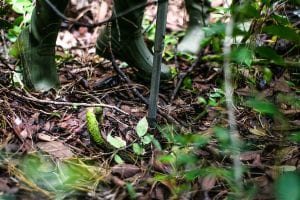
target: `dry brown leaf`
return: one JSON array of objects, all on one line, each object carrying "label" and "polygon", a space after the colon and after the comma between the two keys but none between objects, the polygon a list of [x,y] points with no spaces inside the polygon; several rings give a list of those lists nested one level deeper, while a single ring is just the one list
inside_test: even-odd
[{"label": "dry brown leaf", "polygon": [[138,167],[134,165],[130,164],[119,164],[121,165],[116,165],[112,167],[112,174],[117,175],[121,178],[124,179],[129,178],[135,175],[141,171],[142,170]]},{"label": "dry brown leaf", "polygon": [[37,147],[43,151],[56,158],[63,159],[65,159],[70,158],[74,156],[73,152],[70,149],[70,148],[65,145],[61,142],[57,141],[53,141],[49,142],[41,142],[37,143]]},{"label": "dry brown leaf", "polygon": [[53,141],[57,139],[58,138],[50,135],[48,135],[44,133],[38,133],[37,135],[38,139],[44,142],[49,142]]},{"label": "dry brown leaf", "polygon": [[240,160],[243,161],[248,161],[257,159],[258,156],[260,156],[261,151],[249,151],[245,152],[242,152],[240,155]]},{"label": "dry brown leaf", "polygon": [[115,176],[111,176],[111,182],[118,186],[122,187],[126,185],[126,182]]},{"label": "dry brown leaf", "polygon": [[248,130],[253,134],[257,136],[264,137],[262,136],[266,136],[266,131],[264,129],[260,128],[252,128]]},{"label": "dry brown leaf", "polygon": [[215,186],[216,182],[216,177],[214,176],[208,176],[204,177],[201,181],[201,187],[203,191],[207,191],[207,192],[209,191]]}]

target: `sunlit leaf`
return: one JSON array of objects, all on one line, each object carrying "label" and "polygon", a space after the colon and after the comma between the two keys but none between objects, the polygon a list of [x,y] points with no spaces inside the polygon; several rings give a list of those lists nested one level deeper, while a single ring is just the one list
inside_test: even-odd
[{"label": "sunlit leaf", "polygon": [[144,137],[143,136],[141,140],[142,142],[142,143],[146,145],[151,143],[153,139],[153,136],[148,134],[146,135]]},{"label": "sunlit leaf", "polygon": [[273,74],[271,70],[269,69],[271,68],[265,67],[264,66],[263,72],[263,76],[264,80],[268,83],[272,80]]},{"label": "sunlit leaf", "polygon": [[114,156],[114,160],[117,164],[121,164],[125,163],[123,159],[117,154]]},{"label": "sunlit leaf", "polygon": [[122,138],[118,137],[114,137],[110,134],[108,134],[107,139],[106,139],[108,143],[109,143],[113,146],[117,148],[127,147],[126,146],[126,140],[125,142]]},{"label": "sunlit leaf", "polygon": [[164,155],[159,157],[159,161],[161,161],[163,163],[169,163],[170,164],[175,162],[176,158],[172,155]]},{"label": "sunlit leaf", "polygon": [[143,137],[147,132],[148,128],[149,127],[148,122],[146,118],[147,117],[143,117],[138,123],[136,127],[136,130],[137,134],[139,137]]},{"label": "sunlit leaf", "polygon": [[134,144],[132,145],[134,153],[138,155],[143,155],[145,152],[144,148],[140,145],[136,143],[132,143]]}]

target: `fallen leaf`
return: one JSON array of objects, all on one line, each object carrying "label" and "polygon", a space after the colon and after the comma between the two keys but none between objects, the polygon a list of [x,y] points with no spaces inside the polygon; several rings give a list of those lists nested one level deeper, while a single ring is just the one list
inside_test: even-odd
[{"label": "fallen leaf", "polygon": [[65,159],[70,158],[74,156],[73,152],[65,145],[61,142],[57,141],[53,141],[49,142],[41,142],[37,143],[37,147],[43,151],[56,158],[63,159]]},{"label": "fallen leaf", "polygon": [[208,192],[209,191],[215,186],[216,182],[216,177],[214,176],[205,176],[201,181],[201,187],[203,190]]},{"label": "fallen leaf", "polygon": [[112,167],[112,174],[117,175],[121,178],[124,179],[131,177],[135,175],[141,171],[142,170],[138,167],[134,165],[130,164],[118,164],[120,165],[116,165]]},{"label": "fallen leaf", "polygon": [[40,140],[45,142],[49,142],[53,141],[57,139],[57,137],[56,137],[42,133],[38,133],[37,136],[39,140],[40,138]]},{"label": "fallen leaf", "polygon": [[248,130],[253,134],[257,136],[264,137],[262,136],[266,136],[266,131],[264,129],[260,128],[252,128]]},{"label": "fallen leaf", "polygon": [[257,159],[258,156],[260,156],[261,151],[248,151],[246,152],[242,152],[240,155],[240,160],[243,161],[249,161]]}]

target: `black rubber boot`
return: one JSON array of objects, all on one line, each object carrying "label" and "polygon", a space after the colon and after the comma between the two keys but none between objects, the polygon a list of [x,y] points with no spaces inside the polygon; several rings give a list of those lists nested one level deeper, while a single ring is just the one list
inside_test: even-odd
[{"label": "black rubber boot", "polygon": [[186,7],[189,17],[188,27],[185,35],[179,44],[177,48],[178,52],[185,52],[189,53],[196,54],[200,51],[200,44],[202,40],[203,40],[205,36],[204,31],[200,29],[202,28],[205,23],[206,18],[208,14],[209,5],[210,5],[208,1],[206,0],[185,0],[185,3]]},{"label": "black rubber boot", "polygon": [[[24,84],[29,88],[39,91],[46,91],[52,88],[59,88],[59,81],[55,61],[55,46],[57,37],[61,22],[61,20],[43,0],[36,0],[36,6],[32,14],[31,24],[22,31],[13,47],[17,53],[17,56],[21,61]],[[68,0],[51,0],[52,4],[57,7],[59,11],[63,12],[67,6]]]},{"label": "black rubber boot", "polygon": [[[145,43],[141,32],[142,30],[142,23],[144,11],[144,8],[140,8],[112,22],[111,27],[107,26],[100,34],[97,40],[96,49],[96,53],[108,59],[112,58],[109,50],[111,41],[111,48],[114,55],[119,59],[126,62],[131,66],[137,68],[140,76],[148,81],[151,79],[152,68],[153,62],[153,54],[149,50]],[[114,14],[117,15],[127,10],[133,6],[140,4],[145,4],[148,0],[114,0]],[[169,67],[163,64],[161,70],[161,79],[167,79],[171,78],[171,75]]]}]

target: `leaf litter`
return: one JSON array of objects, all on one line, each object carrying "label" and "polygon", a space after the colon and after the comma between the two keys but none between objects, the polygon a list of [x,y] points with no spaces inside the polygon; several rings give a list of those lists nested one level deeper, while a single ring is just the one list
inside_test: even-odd
[{"label": "leaf litter", "polygon": [[[24,199],[83,197],[87,199],[124,199],[129,197],[132,185],[137,199],[167,199],[179,184],[173,177],[157,181],[154,176],[158,174],[169,176],[172,172],[172,166],[161,161],[160,157],[171,153],[158,151],[151,144],[146,150],[146,155],[132,164],[116,164],[112,158],[116,152],[104,152],[91,141],[87,132],[85,117],[85,108],[75,104],[79,102],[90,103],[102,103],[120,108],[124,113],[109,107],[104,108],[104,118],[101,128],[105,136],[113,136],[131,145],[149,130],[162,144],[166,143],[157,130],[145,129],[145,121],[140,121],[147,113],[147,106],[132,92],[133,87],[146,97],[149,93],[149,86],[136,78],[134,70],[129,68],[123,69],[134,84],[128,84],[119,79],[109,62],[93,54],[93,47],[98,30],[91,31],[80,27],[72,31],[62,29],[58,38],[58,46],[69,49],[72,56],[69,59],[59,47],[60,55],[64,55],[59,69],[62,86],[60,90],[43,93],[29,93],[14,86],[6,79],[0,79],[0,150],[0,190],[7,198],[14,196]],[[242,82],[235,91],[237,95],[249,98],[255,93],[264,97],[275,98],[283,114],[284,121],[257,112],[257,104],[252,107],[241,104],[237,107],[238,128],[248,149],[241,153],[240,159],[249,170],[245,177],[245,183],[257,185],[258,191],[256,199],[274,199],[273,183],[282,172],[299,170],[299,147],[296,142],[284,140],[291,132],[299,132],[299,104],[274,95],[280,93],[287,96],[300,89],[287,84],[287,73],[283,73],[269,84],[266,88],[261,89],[245,87]],[[216,94],[217,82],[223,77],[215,71],[215,64],[208,62],[197,66],[191,75],[193,90],[181,88],[171,104],[170,101],[174,87],[173,82],[166,83],[161,89],[160,104],[162,111],[176,119],[180,125],[190,132],[204,134],[216,125],[227,125],[226,116],[221,94]],[[223,199],[229,193],[228,187],[219,177],[206,175],[194,183],[190,191],[182,192],[182,198]],[[219,150],[217,141],[213,139],[206,145],[193,153],[202,158],[208,166],[228,167],[232,162]],[[185,25],[185,14],[182,10],[182,2],[176,4],[171,0],[168,28],[172,30],[181,30]],[[9,76],[13,73],[7,65],[13,68],[14,63],[4,64],[0,61],[0,65]],[[179,69],[185,71],[192,64],[188,61],[182,58]],[[109,5],[105,4],[100,5],[96,4],[91,8],[92,16],[96,16],[93,9],[102,10]],[[171,123],[166,117],[159,115],[157,120],[161,124]],[[110,14],[104,13],[98,18],[83,19],[98,22]],[[153,6],[147,10],[147,15],[153,18],[156,12]],[[209,107],[198,101],[201,96],[213,106]],[[50,101],[70,102],[74,104],[66,105],[54,104]],[[247,72],[245,78],[252,77],[251,72]],[[202,80],[208,77],[213,77],[206,81]],[[35,100],[44,99],[44,103]]]}]

